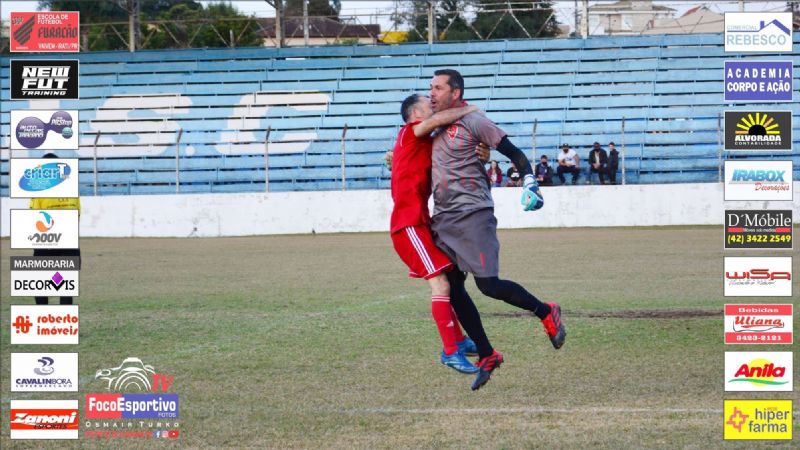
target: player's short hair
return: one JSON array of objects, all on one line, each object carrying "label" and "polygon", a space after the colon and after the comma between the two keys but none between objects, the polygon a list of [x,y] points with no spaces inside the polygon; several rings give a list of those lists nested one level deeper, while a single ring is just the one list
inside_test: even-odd
[{"label": "player's short hair", "polygon": [[459,99],[463,99],[464,87],[464,80],[461,74],[457,70],[451,69],[439,69],[434,72],[434,76],[445,75],[449,76],[448,83],[451,89],[460,89],[460,94]]},{"label": "player's short hair", "polygon": [[421,96],[418,94],[413,94],[404,99],[401,105],[401,115],[404,123],[407,123],[411,115],[413,108],[415,107]]}]

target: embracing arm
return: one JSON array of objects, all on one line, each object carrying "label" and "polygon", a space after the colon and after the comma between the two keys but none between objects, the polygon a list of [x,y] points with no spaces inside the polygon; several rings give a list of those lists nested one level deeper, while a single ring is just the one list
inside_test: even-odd
[{"label": "embracing arm", "polygon": [[442,126],[450,124],[460,119],[467,114],[478,111],[478,107],[470,105],[465,107],[453,108],[438,112],[413,127],[414,134],[418,137],[429,135],[434,130]]},{"label": "embracing arm", "polygon": [[504,136],[497,147],[498,151],[509,159],[517,168],[520,173],[521,178],[523,178],[527,175],[532,175],[533,171],[530,163],[524,153],[508,140],[507,136]]}]

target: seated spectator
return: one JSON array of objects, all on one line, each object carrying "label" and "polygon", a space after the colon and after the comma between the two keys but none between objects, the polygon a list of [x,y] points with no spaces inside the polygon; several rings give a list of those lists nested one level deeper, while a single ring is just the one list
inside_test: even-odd
[{"label": "seated spectator", "polygon": [[522,180],[519,172],[516,167],[512,162],[511,166],[508,170],[506,174],[507,182],[506,187],[522,187]]},{"label": "seated spectator", "polygon": [[502,186],[502,180],[503,176],[502,171],[499,166],[497,160],[492,160],[490,163],[490,167],[488,170],[488,175],[491,182],[491,187],[498,187]]},{"label": "seated spectator", "polygon": [[576,152],[570,148],[569,144],[562,144],[562,150],[557,157],[558,166],[556,172],[560,180],[562,185],[566,182],[564,175],[566,173],[572,173],[572,183],[573,185],[577,184],[578,177],[580,172],[579,167],[579,158]]},{"label": "seated spectator", "polygon": [[608,144],[609,148],[608,163],[608,172],[609,180],[610,184],[616,184],[616,175],[618,170],[619,164],[619,153],[616,149],[613,141]]},{"label": "seated spectator", "polygon": [[593,173],[597,173],[601,184],[606,184],[605,178],[608,168],[608,159],[606,151],[600,146],[599,142],[594,142],[593,147],[589,154],[589,170],[587,184],[591,182]]},{"label": "seated spectator", "polygon": [[552,185],[552,179],[553,173],[552,168],[553,167],[549,166],[548,159],[546,155],[542,155],[539,162],[535,167],[534,173],[539,184],[540,185]]}]

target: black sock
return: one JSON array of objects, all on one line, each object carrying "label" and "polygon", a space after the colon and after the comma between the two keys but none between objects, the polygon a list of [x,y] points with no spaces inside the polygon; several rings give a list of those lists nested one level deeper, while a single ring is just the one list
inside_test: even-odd
[{"label": "black sock", "polygon": [[461,324],[471,339],[475,342],[480,358],[488,357],[493,353],[493,349],[483,327],[479,312],[471,299],[464,286],[464,274],[455,269],[447,273],[447,277],[450,284],[450,302]]},{"label": "black sock", "polygon": [[544,319],[550,312],[550,307],[541,301],[518,284],[514,282],[493,277],[481,278],[476,277],[475,280],[478,287],[484,295],[501,300],[516,307],[533,312],[540,319]]},{"label": "black sock", "polygon": [[72,305],[73,303],[73,297],[69,296],[65,297],[61,297],[60,300],[60,304],[63,305]]},{"label": "black sock", "polygon": [[48,297],[40,297],[38,296],[33,298],[35,298],[35,303],[38,305],[47,305],[48,303]]}]

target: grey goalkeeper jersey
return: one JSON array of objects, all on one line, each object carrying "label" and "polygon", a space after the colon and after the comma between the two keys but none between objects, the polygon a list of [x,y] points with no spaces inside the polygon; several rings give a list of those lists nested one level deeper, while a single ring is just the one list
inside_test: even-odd
[{"label": "grey goalkeeper jersey", "polygon": [[447,212],[464,212],[493,207],[493,200],[490,191],[490,182],[485,168],[476,155],[476,146],[482,142],[495,149],[506,133],[481,113],[473,112],[447,127],[438,131],[433,140],[432,164],[432,174],[434,205],[434,216]]}]

